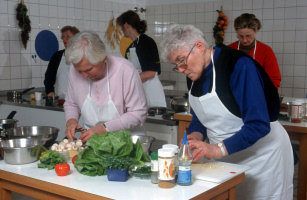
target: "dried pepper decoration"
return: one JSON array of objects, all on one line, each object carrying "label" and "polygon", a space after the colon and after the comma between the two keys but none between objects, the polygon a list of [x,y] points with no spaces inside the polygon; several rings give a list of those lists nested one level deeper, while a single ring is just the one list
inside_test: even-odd
[{"label": "dried pepper decoration", "polygon": [[224,35],[224,31],[227,29],[228,25],[228,20],[227,22],[228,17],[221,11],[220,10],[216,10],[219,14],[216,24],[213,29],[213,34],[215,41],[216,46],[218,44],[223,43],[225,37]]},{"label": "dried pepper decoration", "polygon": [[24,0],[21,0],[21,1],[18,5],[16,9],[17,14],[16,15],[16,19],[17,19],[19,23],[18,24],[19,26],[22,30],[21,35],[21,39],[24,47],[26,50],[28,39],[29,41],[29,34],[31,31],[31,22],[28,15],[27,14],[28,9],[27,8],[23,1]]}]

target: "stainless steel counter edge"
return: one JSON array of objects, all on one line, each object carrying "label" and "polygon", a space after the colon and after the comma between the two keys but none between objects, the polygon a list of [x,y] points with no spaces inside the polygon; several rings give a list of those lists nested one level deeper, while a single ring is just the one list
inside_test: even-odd
[{"label": "stainless steel counter edge", "polygon": [[[63,106],[55,105],[57,106],[47,105],[46,104],[46,100],[43,100],[39,101],[39,102],[26,100],[21,103],[6,101],[8,100],[1,99],[0,104],[15,106],[17,106],[31,108],[46,110],[57,111],[64,112]],[[162,116],[156,116],[154,117],[148,116],[145,123],[165,124],[164,125],[174,126],[178,125],[178,120],[163,119]]]}]

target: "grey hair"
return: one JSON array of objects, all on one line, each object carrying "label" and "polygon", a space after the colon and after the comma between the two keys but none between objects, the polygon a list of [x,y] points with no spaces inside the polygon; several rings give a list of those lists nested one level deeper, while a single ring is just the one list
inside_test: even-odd
[{"label": "grey hair", "polygon": [[106,56],[106,49],[105,45],[102,41],[97,33],[92,31],[82,31],[71,38],[69,43],[66,49],[65,50],[65,55],[66,63],[68,64],[73,63],[71,64],[76,64],[80,62],[84,56],[90,64],[95,65],[104,60]]},{"label": "grey hair", "polygon": [[202,31],[201,31],[192,25],[187,25],[173,24],[164,33],[163,38],[160,44],[162,50],[161,52],[161,56],[162,60],[167,61],[169,61],[170,55],[172,53],[179,50],[184,50],[189,51],[196,42],[198,41],[202,42],[205,46],[207,48],[211,48],[211,44],[206,40],[205,36]]}]

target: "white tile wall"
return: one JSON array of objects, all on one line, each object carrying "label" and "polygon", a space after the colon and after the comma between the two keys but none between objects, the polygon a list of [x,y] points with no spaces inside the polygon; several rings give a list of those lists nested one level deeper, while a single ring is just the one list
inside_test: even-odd
[{"label": "white tile wall", "polygon": [[[263,27],[257,34],[257,39],[272,47],[276,55],[282,75],[282,81],[279,93],[287,96],[304,98],[307,92],[307,71],[306,67],[307,63],[306,55],[307,49],[307,0],[196,0],[187,3],[181,3],[171,4],[170,10],[170,23],[193,24],[205,33],[206,37],[209,42],[213,43],[212,29],[214,26],[218,15],[215,10],[220,10],[222,5],[223,12],[228,16],[229,24],[224,42],[227,45],[237,40],[235,31],[233,27],[233,22],[235,18],[241,14],[246,12],[255,14],[261,21]],[[171,70],[171,66],[167,63],[162,63],[162,74],[161,79],[178,81],[175,90],[181,90],[186,82],[185,78],[181,78],[179,75],[175,75]],[[161,5],[151,5],[147,7],[148,13],[155,13],[146,15],[147,19],[152,24],[161,20]],[[169,13],[162,12],[162,18]],[[149,33],[154,37],[156,33]]]},{"label": "white tile wall", "polygon": [[[263,27],[257,34],[257,38],[272,47],[276,54],[282,75],[282,83],[279,92],[287,96],[300,97],[305,97],[307,90],[307,72],[306,68],[307,62],[306,56],[307,48],[307,0],[197,0],[185,1],[165,0],[158,4],[147,0],[146,13],[140,15],[148,21],[148,29],[147,34],[154,38],[158,45],[163,36],[163,32],[171,23],[193,24],[204,32],[208,41],[213,43],[212,29],[217,18],[217,10],[222,9],[228,17],[229,23],[224,43],[228,44],[237,40],[233,25],[234,18],[245,12],[254,13],[262,22]],[[140,7],[140,3],[133,1],[129,3],[118,3],[118,1],[92,0],[85,1],[79,0],[25,0],[31,21],[32,29],[27,49],[24,49],[20,41],[20,33],[15,16],[15,9],[19,0],[0,0],[0,90],[15,89],[33,87],[43,87],[44,73],[48,63],[38,58],[36,63],[31,55],[36,55],[35,48],[35,37],[41,31],[46,29],[51,31],[58,37],[60,49],[64,47],[60,38],[60,28],[66,25],[75,25],[81,30],[89,29],[97,31],[103,40],[106,27],[112,15],[116,17],[121,13],[136,6]],[[162,73],[160,79],[178,81],[175,90],[186,90],[186,81],[184,75],[172,72],[170,63],[162,63]],[[121,56],[118,47],[114,50],[107,46],[107,50],[111,55]]]},{"label": "white tile wall", "polygon": [[[76,26],[81,30],[93,30],[99,33],[103,41],[108,22],[112,16],[116,17],[123,12],[136,6],[141,6],[134,3],[120,3],[102,0],[89,0],[85,1],[79,0],[24,0],[28,10],[28,14],[30,18],[32,30],[30,34],[30,39],[28,42],[27,49],[25,49],[20,41],[20,30],[15,14],[15,10],[20,0],[0,0],[0,86],[0,90],[19,89],[33,87],[44,87],[43,83],[44,77],[48,62],[41,60],[38,56],[36,63],[32,56],[37,55],[35,49],[35,39],[38,33],[43,30],[50,30],[57,36],[59,43],[59,49],[65,48],[60,38],[60,30],[63,26],[68,25]],[[107,50],[111,55],[121,56],[118,46],[114,51],[107,44]],[[169,17],[163,19],[169,21]],[[161,20],[163,15],[161,14]]]}]

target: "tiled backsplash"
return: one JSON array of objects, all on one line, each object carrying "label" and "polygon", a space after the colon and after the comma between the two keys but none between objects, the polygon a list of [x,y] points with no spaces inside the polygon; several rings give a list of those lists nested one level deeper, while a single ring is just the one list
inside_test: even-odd
[{"label": "tiled backsplash", "polygon": [[[44,73],[49,63],[38,58],[33,60],[32,55],[36,55],[35,46],[36,35],[43,30],[50,30],[56,35],[59,41],[60,50],[64,48],[60,36],[60,29],[66,25],[72,25],[77,27],[81,30],[93,30],[99,33],[103,41],[107,25],[112,16],[116,17],[121,13],[136,6],[146,8],[146,13],[142,13],[141,17],[146,19],[148,23],[148,29],[147,34],[154,38],[158,45],[163,36],[163,32],[171,23],[193,24],[204,32],[209,42],[213,43],[213,29],[217,16],[216,10],[222,9],[229,19],[229,26],[225,33],[225,44],[229,44],[237,40],[233,25],[234,18],[245,12],[253,13],[261,20],[263,27],[256,35],[257,39],[272,47],[276,55],[282,75],[282,81],[279,93],[287,96],[304,97],[307,92],[307,72],[306,68],[307,36],[307,0],[301,0],[195,0],[188,3],[180,3],[176,0],[164,0],[163,4],[156,1],[146,1],[147,5],[140,6],[140,1],[143,5],[144,0],[136,0],[139,2],[125,3],[112,1],[96,0],[24,0],[31,20],[32,30],[27,49],[23,49],[20,39],[20,30],[17,26],[15,9],[20,0],[0,0],[0,90],[16,89],[34,87],[43,87]],[[172,72],[170,63],[162,63],[162,73],[159,79],[176,81],[175,90],[187,91],[185,75]],[[114,50],[107,46],[107,50],[111,55],[121,56],[118,46]]]},{"label": "tiled backsplash", "polygon": [[[193,24],[204,32],[208,41],[214,44],[213,33],[213,28],[218,15],[216,11],[222,9],[224,13],[228,16],[229,23],[228,28],[225,32],[225,39],[224,44],[227,45],[237,40],[235,31],[233,27],[233,22],[235,18],[243,13],[253,13],[261,21],[263,26],[256,36],[257,39],[271,46],[276,55],[282,75],[282,81],[279,93],[287,96],[300,97],[305,97],[307,90],[306,49],[307,35],[307,0],[235,0],[205,1],[199,1],[195,3],[184,3],[168,5],[167,4],[159,5],[146,5],[147,11],[146,15],[149,25],[149,35],[153,36],[158,43],[163,35],[163,30],[172,23],[189,24]],[[167,63],[163,63],[162,79],[169,80],[176,80],[176,90],[186,89],[186,83],[185,76],[181,74],[176,74],[171,71],[171,66]]]}]

